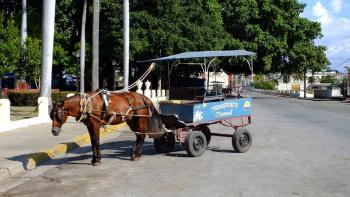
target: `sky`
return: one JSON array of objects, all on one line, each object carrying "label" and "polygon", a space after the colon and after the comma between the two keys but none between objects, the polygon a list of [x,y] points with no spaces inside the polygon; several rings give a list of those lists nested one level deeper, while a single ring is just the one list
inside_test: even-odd
[{"label": "sky", "polygon": [[327,46],[327,50],[326,54],[331,63],[330,68],[338,70],[342,72],[344,71],[344,66],[350,67],[350,0],[299,0],[299,2],[306,3],[306,7],[302,16],[311,20],[321,22],[323,38],[316,40],[316,44],[321,45]]}]

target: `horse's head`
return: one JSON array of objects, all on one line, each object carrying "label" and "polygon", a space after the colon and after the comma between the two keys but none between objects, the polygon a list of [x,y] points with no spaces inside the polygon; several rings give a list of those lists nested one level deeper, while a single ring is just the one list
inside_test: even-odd
[{"label": "horse's head", "polygon": [[60,133],[62,125],[67,121],[68,115],[68,111],[64,108],[64,104],[60,104],[56,105],[57,104],[53,103],[51,112],[50,113],[50,117],[52,121],[52,133],[54,136],[58,136]]}]

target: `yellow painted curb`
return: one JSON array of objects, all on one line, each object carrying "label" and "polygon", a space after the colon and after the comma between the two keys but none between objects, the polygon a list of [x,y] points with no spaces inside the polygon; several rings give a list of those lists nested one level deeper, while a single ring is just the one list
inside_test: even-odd
[{"label": "yellow painted curb", "polygon": [[[52,159],[58,156],[65,154],[69,151],[87,144],[90,143],[90,137],[88,133],[83,135],[75,137],[73,142],[71,143],[65,143],[57,145],[52,148],[45,150],[41,152],[34,153],[27,156],[27,163],[25,164],[26,170],[34,169],[39,164],[50,159]],[[100,129],[100,138],[102,138],[113,132],[114,132],[126,126],[126,122],[121,124],[115,125],[110,125]]]}]

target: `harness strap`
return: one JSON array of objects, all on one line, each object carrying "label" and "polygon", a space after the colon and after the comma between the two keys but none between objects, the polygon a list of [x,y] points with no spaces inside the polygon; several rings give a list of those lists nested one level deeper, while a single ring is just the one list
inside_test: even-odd
[{"label": "harness strap", "polygon": [[135,111],[147,108],[149,107],[145,104],[143,105],[138,106],[134,107],[131,107],[133,111]]},{"label": "harness strap", "polygon": [[105,110],[106,114],[109,114],[109,94],[107,90],[101,90],[100,93],[101,96],[104,104],[103,106],[104,108],[104,112]]},{"label": "harness strap", "polygon": [[[113,112],[103,111],[108,114],[111,115],[108,119],[108,121],[105,121],[100,118],[98,118],[93,114],[91,97],[89,97],[89,94],[84,93],[80,94],[80,110],[81,114],[79,118],[78,122],[80,122],[87,118],[89,116],[90,116],[99,121],[105,124],[111,124],[116,117],[116,116],[120,116],[122,117],[122,121],[127,121],[127,119],[129,119],[133,117],[146,118],[150,118],[152,117],[152,113],[148,106],[147,107],[145,101],[143,105],[135,106],[135,107],[131,105],[132,99],[127,96],[126,92],[124,92],[124,96],[127,98],[129,106],[128,110],[124,113],[122,112]],[[139,115],[134,113],[134,112],[142,109],[145,109],[148,108],[150,113],[147,115]],[[104,98],[108,97],[108,92],[103,90],[98,93],[101,95],[104,104],[109,102]],[[107,105],[104,106],[108,107],[108,105],[106,106]],[[95,96],[99,94],[94,95]],[[105,96],[102,95],[107,95]]]},{"label": "harness strap", "polygon": [[79,119],[78,122],[80,122],[85,119],[87,118],[88,114],[91,114],[92,112],[92,103],[90,98],[89,100],[89,95],[85,93],[81,93],[80,96],[80,112],[81,114]]},{"label": "harness strap", "polygon": [[117,113],[113,112],[111,117],[109,118],[108,125],[110,125],[112,123],[116,116],[116,114]]}]

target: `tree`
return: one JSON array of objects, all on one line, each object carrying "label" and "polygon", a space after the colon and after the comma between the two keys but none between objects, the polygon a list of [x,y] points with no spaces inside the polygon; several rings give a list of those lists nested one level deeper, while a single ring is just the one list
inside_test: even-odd
[{"label": "tree", "polygon": [[16,77],[25,79],[28,82],[34,82],[35,84],[35,88],[39,88],[40,80],[41,56],[42,58],[41,49],[41,42],[42,41],[37,38],[33,37],[28,37],[26,40],[26,44],[25,49],[23,45],[22,46],[22,51],[21,64],[16,67],[15,70]]},{"label": "tree", "polygon": [[292,65],[298,65],[293,67],[294,68],[294,72],[298,74],[299,75],[303,74],[304,84],[304,98],[306,98],[306,74],[308,70],[315,72],[324,69],[329,62],[325,55],[326,47],[322,46],[317,46],[312,42],[307,43],[303,42],[305,43],[296,43],[293,48],[293,49],[289,55],[289,63]]},{"label": "tree", "polygon": [[21,47],[20,43],[19,32],[18,28],[16,26],[15,21],[11,18],[6,20],[3,16],[1,12],[0,14],[0,98],[2,98],[2,80],[5,75],[14,71],[15,67],[18,65],[20,57],[20,51]]},{"label": "tree", "polygon": [[[263,73],[280,72],[284,75],[288,75],[299,70],[298,65],[290,60],[294,49],[299,47],[294,46],[301,43],[307,44],[318,38],[322,37],[320,24],[300,17],[300,14],[304,11],[305,4],[300,3],[296,0],[283,0],[279,1],[267,0],[263,1],[249,0],[239,0],[235,1],[227,0],[220,0],[223,7],[222,12],[225,30],[231,35],[231,42],[228,42],[228,47],[233,49],[244,48],[256,52],[257,54],[254,64],[254,68],[257,73]],[[318,55],[323,59],[325,58],[325,52],[314,47],[309,49],[319,53]],[[248,69],[238,68],[239,71],[248,72]]]}]

